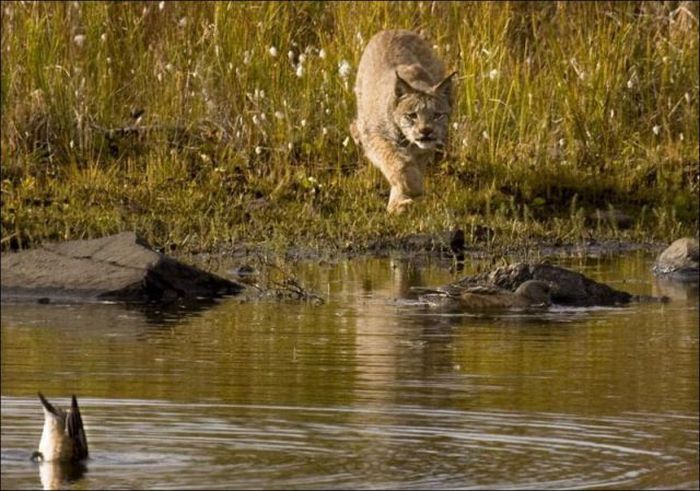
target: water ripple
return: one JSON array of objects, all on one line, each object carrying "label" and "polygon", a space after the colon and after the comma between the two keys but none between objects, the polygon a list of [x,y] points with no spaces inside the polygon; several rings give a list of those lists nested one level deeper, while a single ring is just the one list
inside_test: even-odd
[{"label": "water ripple", "polygon": [[[621,416],[588,418],[555,413],[490,412],[427,408],[413,405],[390,408],[251,405],[216,403],[179,403],[157,400],[121,400],[86,398],[81,401],[92,453],[85,478],[88,487],[196,487],[206,482],[207,487],[322,488],[326,487],[391,488],[457,487],[462,488],[587,488],[649,484],[644,478],[685,462],[679,455],[693,448],[649,447],[649,441],[674,439],[674,428],[685,426],[685,431],[697,435],[697,421],[685,414],[628,413]],[[34,398],[2,397],[3,487],[39,474],[28,458],[41,433],[41,414]]]}]

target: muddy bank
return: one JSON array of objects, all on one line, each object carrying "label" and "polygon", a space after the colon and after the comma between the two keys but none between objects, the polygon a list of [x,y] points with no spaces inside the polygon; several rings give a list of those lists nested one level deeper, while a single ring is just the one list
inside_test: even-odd
[{"label": "muddy bank", "polygon": [[486,241],[471,243],[465,242],[463,234],[453,231],[436,234],[415,234],[399,238],[393,237],[374,241],[366,245],[336,246],[330,244],[322,249],[309,248],[301,245],[291,245],[283,249],[265,244],[242,243],[231,246],[219,247],[211,251],[189,255],[195,262],[213,264],[223,261],[234,261],[256,256],[277,257],[289,261],[315,261],[332,262],[360,257],[378,257],[434,258],[457,261],[495,257],[507,257],[515,261],[531,260],[541,258],[598,257],[642,251],[653,253],[660,253],[669,244],[656,241],[637,242],[620,240],[599,240],[591,239],[576,243],[570,243],[537,241],[527,244],[494,245]]}]

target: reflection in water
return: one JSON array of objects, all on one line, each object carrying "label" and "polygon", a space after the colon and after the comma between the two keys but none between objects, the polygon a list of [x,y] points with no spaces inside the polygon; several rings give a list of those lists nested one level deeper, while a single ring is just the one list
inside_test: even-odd
[{"label": "reflection in water", "polygon": [[700,285],[698,282],[680,282],[662,278],[654,278],[653,285],[655,295],[664,295],[669,297],[669,298],[681,301],[699,301]]},{"label": "reflection in water", "polygon": [[[39,484],[26,442],[39,441],[41,413],[34,396],[38,388],[53,393],[78,393],[91,446],[90,470],[78,483],[63,486],[79,488],[129,487],[285,488],[554,487],[698,487],[698,298],[676,295],[670,303],[594,309],[552,308],[543,313],[439,314],[418,307],[409,287],[442,284],[454,280],[445,267],[420,267],[402,260],[367,260],[328,265],[300,265],[300,280],[329,299],[325,305],[256,304],[222,300],[207,310],[157,319],[140,310],[116,305],[11,307],[2,309],[2,488],[36,488]],[[570,267],[633,294],[650,294],[655,286],[648,268],[652,258],[634,256],[624,259],[582,261]]]},{"label": "reflection in water", "polygon": [[65,489],[66,485],[75,483],[82,479],[87,470],[85,464],[81,462],[43,462],[38,464],[40,479],[43,489],[48,490]]}]

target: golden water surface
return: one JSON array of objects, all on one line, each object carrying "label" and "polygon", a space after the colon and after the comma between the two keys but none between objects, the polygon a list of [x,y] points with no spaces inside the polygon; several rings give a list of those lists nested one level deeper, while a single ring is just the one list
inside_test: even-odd
[{"label": "golden water surface", "polygon": [[[331,265],[301,264],[295,274],[328,300],[324,305],[248,303],[226,298],[210,308],[182,315],[116,305],[2,305],[2,489],[62,486],[77,489],[128,488],[649,488],[698,488],[698,289],[659,282],[648,272],[652,257],[641,253],[616,258],[558,261],[626,292],[669,295],[673,301],[616,308],[553,308],[543,313],[506,312],[490,315],[433,313],[416,305],[410,286],[435,285],[455,279],[443,264],[395,259],[354,260]],[[64,408],[73,392],[78,396],[92,456],[80,469],[30,463],[29,456],[38,446],[43,420],[37,390]]]}]

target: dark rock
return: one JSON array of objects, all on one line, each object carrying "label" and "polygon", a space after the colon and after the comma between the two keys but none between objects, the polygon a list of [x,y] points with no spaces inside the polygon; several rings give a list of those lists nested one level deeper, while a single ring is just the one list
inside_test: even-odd
[{"label": "dark rock", "polygon": [[462,259],[465,248],[465,235],[462,229],[456,228],[452,233],[450,240],[450,248],[452,252],[455,256],[462,255]]},{"label": "dark rock", "polygon": [[147,242],[131,231],[92,240],[81,240],[50,244],[41,248],[2,255],[2,268],[1,291],[2,300],[26,300],[87,302],[92,301],[161,302],[165,303],[181,299],[192,300],[238,293],[244,289],[243,285],[214,275],[182,263],[153,250]]},{"label": "dark rock", "polygon": [[686,237],[677,240],[674,242],[658,256],[652,268],[654,274],[673,280],[685,282],[700,282],[700,257],[698,240]]},{"label": "dark rock", "polygon": [[460,286],[479,285],[495,286],[513,291],[522,283],[529,280],[539,280],[549,282],[552,286],[551,297],[553,304],[579,306],[607,306],[625,304],[633,301],[646,300],[644,298],[614,289],[606,285],[590,279],[582,274],[559,267],[546,264],[515,263],[510,265],[499,267],[491,271],[465,278],[456,283]]}]

